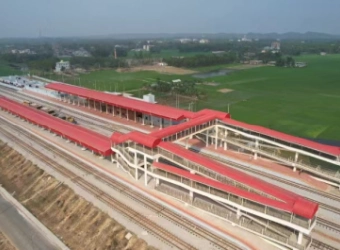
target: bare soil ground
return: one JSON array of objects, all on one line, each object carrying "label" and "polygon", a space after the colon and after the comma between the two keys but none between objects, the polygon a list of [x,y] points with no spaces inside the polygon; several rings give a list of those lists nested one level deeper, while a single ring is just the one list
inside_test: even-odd
[{"label": "bare soil ground", "polygon": [[[149,247],[145,241],[138,238],[134,235],[128,240],[124,237],[130,232],[113,219],[90,203],[75,194],[72,190],[55,179],[33,164],[7,145],[0,141],[0,182],[7,191],[11,192],[15,192],[15,198],[20,202],[71,249],[76,250],[112,250],[116,249],[143,250],[154,250],[155,248]],[[3,249],[0,242],[0,249]]]},{"label": "bare soil ground", "polygon": [[222,89],[217,90],[222,93],[228,93],[234,91],[233,89],[224,88]]},{"label": "bare soil ground", "polygon": [[6,237],[5,235],[0,232],[0,249],[3,250],[16,250],[16,249],[12,244]]},{"label": "bare soil ground", "polygon": [[117,69],[117,72],[129,72],[148,71],[155,71],[159,73],[168,74],[175,74],[180,75],[193,74],[197,72],[195,71],[176,67],[168,66],[149,65],[145,65],[145,66],[134,67],[130,68],[125,68]]}]

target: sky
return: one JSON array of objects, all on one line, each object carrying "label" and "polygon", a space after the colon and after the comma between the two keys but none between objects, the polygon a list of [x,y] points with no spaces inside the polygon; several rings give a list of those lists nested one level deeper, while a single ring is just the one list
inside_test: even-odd
[{"label": "sky", "polygon": [[134,33],[239,33],[257,32],[261,33],[276,32],[280,33],[289,32],[302,32],[311,31],[335,34],[340,34],[340,0],[335,0],[1,0],[0,17],[0,37],[39,37],[39,30],[43,36],[56,37],[103,35]]}]

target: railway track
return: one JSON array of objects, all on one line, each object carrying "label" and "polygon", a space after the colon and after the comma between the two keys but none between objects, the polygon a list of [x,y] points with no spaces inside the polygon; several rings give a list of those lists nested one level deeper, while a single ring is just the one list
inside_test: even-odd
[{"label": "railway track", "polygon": [[[113,179],[93,168],[81,161],[69,155],[67,155],[62,151],[40,139],[31,135],[30,133],[17,126],[14,127],[1,118],[0,123],[6,123],[14,129],[55,154],[61,157],[74,166],[88,174],[90,174],[112,188],[124,194],[130,198],[137,201],[154,212],[191,233],[207,240],[213,245],[219,249],[234,250],[241,250],[242,248],[218,236],[206,229],[198,225],[186,218],[180,215],[152,200],[131,189],[125,185]],[[120,212],[129,218],[142,226],[148,231],[160,237],[165,241],[172,245],[174,245],[170,242],[174,242],[175,246],[180,249],[195,249],[194,247],[184,242],[180,239],[173,235],[144,216],[139,214],[135,211],[115,199],[64,167],[47,157],[43,155],[38,151],[8,132],[3,130],[0,130],[4,135],[13,141],[21,145],[36,157],[47,163],[57,171],[61,173],[66,177],[70,178],[74,182],[81,186],[90,193],[91,193],[117,211]]]},{"label": "railway track", "polygon": [[325,243],[318,240],[313,239],[311,245],[309,249],[312,250],[339,250],[339,248],[336,248]]},{"label": "railway track", "polygon": [[322,218],[318,218],[317,220],[318,224],[329,229],[333,231],[337,231],[335,232],[340,233],[340,225],[336,223],[326,220]]}]

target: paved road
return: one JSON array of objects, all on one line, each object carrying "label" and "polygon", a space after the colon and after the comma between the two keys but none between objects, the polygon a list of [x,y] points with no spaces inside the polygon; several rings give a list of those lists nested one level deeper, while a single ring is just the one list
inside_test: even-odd
[{"label": "paved road", "polygon": [[15,247],[19,250],[55,250],[60,249],[48,240],[39,229],[36,228],[34,224],[30,223],[21,213],[14,205],[9,202],[0,194],[0,229],[10,240]]}]

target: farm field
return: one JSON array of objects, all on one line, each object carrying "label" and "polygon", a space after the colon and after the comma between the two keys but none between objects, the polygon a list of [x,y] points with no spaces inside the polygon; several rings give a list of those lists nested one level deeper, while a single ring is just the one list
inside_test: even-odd
[{"label": "farm field", "polygon": [[[201,88],[208,92],[207,100],[201,100],[198,104],[198,109],[205,108],[209,108],[227,111],[228,103],[230,103],[230,111],[233,118],[250,123],[265,126],[277,130],[302,137],[335,140],[340,140],[340,73],[339,69],[340,65],[340,55],[328,55],[324,57],[317,55],[309,55],[296,58],[296,61],[304,61],[309,65],[305,68],[289,68],[263,67],[245,70],[236,71],[226,76],[220,76],[205,80],[221,84],[217,86],[212,86],[200,85]],[[227,89],[232,90],[222,94],[221,89]]]},{"label": "farm field", "polygon": [[3,76],[13,75],[18,74],[22,74],[21,72],[12,68],[5,63],[1,61],[0,62],[0,77]]},{"label": "farm field", "polygon": [[[198,70],[203,71],[231,68],[235,71],[228,75],[202,79],[208,84],[201,84],[197,87],[205,92],[205,97],[194,105],[196,110],[208,108],[224,111],[228,110],[229,103],[232,117],[238,120],[253,124],[257,124],[287,133],[302,137],[340,141],[340,55],[329,55],[325,56],[313,55],[308,55],[294,58],[298,61],[308,62],[306,68],[279,68],[270,66],[239,70],[238,65],[222,65]],[[72,84],[79,85],[79,77],[81,86],[111,91],[130,92],[137,96],[145,94],[143,87],[145,83],[155,82],[156,77],[166,81],[177,79],[195,79],[190,75],[171,75],[150,71],[128,72],[120,73],[113,70],[104,70],[69,78],[64,77],[64,81]],[[180,107],[187,108],[191,100],[185,102],[185,97]],[[55,80],[62,81],[61,76],[54,76]],[[156,99],[162,103],[162,99],[159,95]],[[165,102],[175,104],[175,100]]]}]

